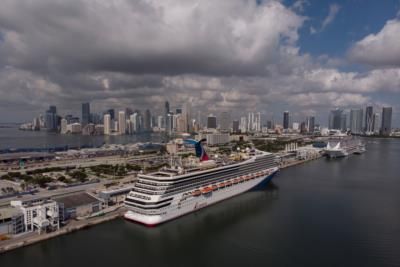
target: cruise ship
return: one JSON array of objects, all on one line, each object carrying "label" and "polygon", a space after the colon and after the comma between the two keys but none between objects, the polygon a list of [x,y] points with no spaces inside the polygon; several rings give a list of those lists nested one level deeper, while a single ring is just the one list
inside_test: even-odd
[{"label": "cruise ship", "polygon": [[128,210],[124,216],[126,219],[140,223],[149,226],[154,226],[200,209],[255,188],[262,186],[269,182],[272,178],[279,170],[279,165],[276,156],[270,153],[254,150],[238,154],[238,158],[230,160],[210,160],[202,145],[203,140],[199,141],[190,140],[190,142],[195,145],[197,155],[199,159],[197,163],[188,168],[165,168],[153,173],[147,174],[139,174],[138,179],[132,190],[127,196],[124,203]]},{"label": "cruise ship", "polygon": [[332,136],[328,142],[327,146],[325,150],[325,155],[329,158],[336,158],[345,157],[351,154],[360,154],[365,152],[365,147],[364,145],[358,138],[351,136],[343,134],[344,135],[340,135]]}]

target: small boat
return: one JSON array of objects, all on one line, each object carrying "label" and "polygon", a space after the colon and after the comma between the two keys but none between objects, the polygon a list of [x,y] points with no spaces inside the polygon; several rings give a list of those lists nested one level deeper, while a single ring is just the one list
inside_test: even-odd
[{"label": "small boat", "polygon": [[218,186],[216,185],[212,185],[211,187],[213,191],[214,191],[218,190]]},{"label": "small boat", "polygon": [[201,189],[201,193],[206,194],[211,192],[212,191],[213,191],[211,187],[206,187]]},{"label": "small boat", "polygon": [[219,189],[220,188],[224,188],[225,187],[225,183],[223,182],[222,182],[218,184]]},{"label": "small boat", "polygon": [[192,194],[193,196],[197,196],[196,197],[201,195],[201,191],[197,189],[198,190],[193,191]]}]

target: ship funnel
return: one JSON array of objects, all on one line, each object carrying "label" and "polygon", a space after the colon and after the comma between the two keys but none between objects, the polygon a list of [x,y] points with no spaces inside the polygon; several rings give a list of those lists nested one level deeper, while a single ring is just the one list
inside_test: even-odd
[{"label": "ship funnel", "polygon": [[209,160],[209,158],[205,150],[201,144],[207,140],[205,138],[198,141],[192,139],[188,139],[184,140],[186,143],[194,145],[197,157],[200,158],[200,161],[205,161]]}]

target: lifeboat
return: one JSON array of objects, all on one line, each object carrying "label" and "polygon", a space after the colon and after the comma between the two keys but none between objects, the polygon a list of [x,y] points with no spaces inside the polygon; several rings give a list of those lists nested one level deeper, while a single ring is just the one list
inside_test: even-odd
[{"label": "lifeboat", "polygon": [[211,187],[213,191],[214,191],[218,190],[218,186],[216,185],[212,185]]},{"label": "lifeboat", "polygon": [[246,181],[250,180],[250,177],[249,176],[245,176],[244,180],[245,178],[245,182]]},{"label": "lifeboat", "polygon": [[219,183],[218,186],[220,188],[224,188],[225,187],[225,183],[223,182],[221,183]]},{"label": "lifeboat", "polygon": [[228,181],[224,184],[227,186],[231,186],[232,184],[232,182],[230,181]]},{"label": "lifeboat", "polygon": [[245,181],[246,180],[242,177],[240,177],[239,182],[241,183]]},{"label": "lifeboat", "polygon": [[201,193],[206,194],[214,190],[210,187],[205,187],[201,189]]},{"label": "lifeboat", "polygon": [[201,195],[201,191],[197,189],[198,190],[193,191],[192,194],[193,196],[197,196],[196,197]]},{"label": "lifeboat", "polygon": [[233,184],[237,184],[239,181],[239,179],[234,179],[233,182]]}]

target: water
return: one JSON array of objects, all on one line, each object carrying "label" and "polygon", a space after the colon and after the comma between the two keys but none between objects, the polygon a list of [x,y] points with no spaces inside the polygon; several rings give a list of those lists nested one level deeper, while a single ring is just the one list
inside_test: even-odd
[{"label": "water", "polygon": [[400,168],[399,164],[400,140],[376,140],[368,139],[367,147],[368,153],[339,160],[320,160],[283,170],[265,190],[249,192],[155,228],[147,228],[121,219],[99,225],[89,229],[47,241],[0,255],[0,266],[94,266],[98,267],[105,266],[400,266]]},{"label": "water", "polygon": [[100,146],[103,144],[122,144],[153,141],[154,142],[159,142],[163,140],[163,137],[159,134],[149,134],[114,136],[95,136],[73,135],[64,135],[43,131],[20,131],[15,125],[11,128],[0,128],[0,149],[19,148],[50,148],[67,146],[72,147],[79,147],[86,146],[95,147]]}]

